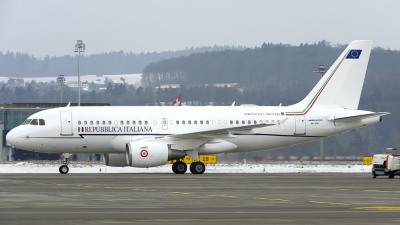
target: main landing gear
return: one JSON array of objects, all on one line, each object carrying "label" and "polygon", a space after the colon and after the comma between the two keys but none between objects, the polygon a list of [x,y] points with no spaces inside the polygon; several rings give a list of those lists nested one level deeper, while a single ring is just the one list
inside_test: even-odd
[{"label": "main landing gear", "polygon": [[70,155],[69,153],[64,153],[60,155],[63,157],[63,166],[62,164],[59,168],[59,172],[62,174],[67,174],[69,171],[68,162]]},{"label": "main landing gear", "polygon": [[[192,174],[202,174],[204,173],[206,168],[204,163],[200,162],[192,162],[194,163],[190,164],[190,170]],[[176,162],[172,164],[172,169],[175,174],[184,174],[187,170],[187,164],[184,162],[180,161],[176,161]]]}]

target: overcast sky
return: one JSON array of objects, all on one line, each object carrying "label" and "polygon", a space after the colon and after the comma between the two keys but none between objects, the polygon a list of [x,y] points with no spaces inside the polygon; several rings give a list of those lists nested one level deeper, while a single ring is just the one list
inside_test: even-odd
[{"label": "overcast sky", "polygon": [[35,56],[56,55],[74,54],[74,45],[79,38],[86,44],[86,54],[115,51],[135,52],[134,53],[185,49],[191,47],[222,45],[260,46],[264,42],[295,44],[310,43],[326,40],[332,43],[346,44],[355,39],[371,39],[375,41],[374,46],[400,50],[400,1],[396,0],[379,1],[373,0],[297,0],[257,1],[253,0],[235,1],[210,0],[192,1],[188,0],[154,1],[150,0],[140,1],[70,0],[66,1],[50,0],[0,0],[0,49],[4,54],[7,50],[31,54]]}]

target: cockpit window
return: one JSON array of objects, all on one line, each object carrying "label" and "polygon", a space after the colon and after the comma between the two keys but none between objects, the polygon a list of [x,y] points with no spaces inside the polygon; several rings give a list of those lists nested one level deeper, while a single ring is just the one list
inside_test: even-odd
[{"label": "cockpit window", "polygon": [[31,119],[33,120],[29,123],[32,125],[38,125],[38,120],[36,119]]},{"label": "cockpit window", "polygon": [[27,119],[20,125],[25,125],[30,124],[30,123],[32,119]]},{"label": "cockpit window", "polygon": [[39,125],[45,125],[45,121],[43,119],[39,119]]}]

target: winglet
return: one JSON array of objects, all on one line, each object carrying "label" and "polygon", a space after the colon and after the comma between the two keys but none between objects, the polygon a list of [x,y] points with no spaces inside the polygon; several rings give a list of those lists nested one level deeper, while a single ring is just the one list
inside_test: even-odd
[{"label": "winglet", "polygon": [[281,120],[276,123],[276,125],[282,129],[282,130],[286,129],[284,128],[284,124],[288,119],[289,118],[284,118],[286,119]]},{"label": "winglet", "polygon": [[235,101],[234,101],[231,106],[235,106]]}]

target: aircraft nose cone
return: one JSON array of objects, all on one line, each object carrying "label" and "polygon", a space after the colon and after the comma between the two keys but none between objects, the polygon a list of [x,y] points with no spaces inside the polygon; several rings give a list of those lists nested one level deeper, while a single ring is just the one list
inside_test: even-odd
[{"label": "aircraft nose cone", "polygon": [[7,144],[8,142],[11,146],[15,146],[18,145],[18,138],[17,134],[16,129],[13,129],[7,133],[6,138]]}]

